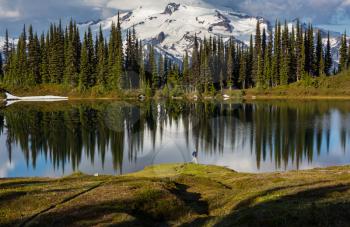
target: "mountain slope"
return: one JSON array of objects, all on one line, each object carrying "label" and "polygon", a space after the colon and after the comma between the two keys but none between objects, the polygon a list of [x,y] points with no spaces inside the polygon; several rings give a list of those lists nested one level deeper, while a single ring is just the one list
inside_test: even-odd
[{"label": "mountain slope", "polygon": [[[236,39],[245,43],[249,43],[250,35],[255,33],[257,21],[259,20],[263,23],[261,27],[268,28],[268,23],[262,18],[252,17],[244,14],[203,7],[186,5],[173,3],[169,3],[163,10],[149,9],[141,7],[129,12],[124,13],[120,15],[122,29],[126,30],[135,26],[138,37],[143,40],[145,44],[152,44],[156,46],[159,51],[169,54],[176,58],[182,58],[187,51],[191,52],[193,46],[194,36],[196,35],[201,39],[208,38],[211,36],[220,36],[227,40],[228,38],[233,36]],[[101,25],[107,36],[113,21],[116,24],[118,16],[114,16],[105,20],[97,22],[92,22],[80,25],[81,30],[86,30],[89,25],[96,32]]]},{"label": "mountain slope", "polygon": [[[262,22],[261,30],[264,28],[270,32],[274,32],[270,22],[260,17],[255,17],[240,13],[220,9],[210,8],[207,6],[191,5],[170,3],[163,9],[156,9],[140,7],[132,11],[127,12],[120,14],[122,29],[125,31],[135,26],[138,37],[142,40],[145,45],[149,44],[153,44],[160,53],[173,57],[175,59],[180,59],[185,55],[186,51],[191,55],[195,34],[200,39],[212,37],[223,37],[225,41],[230,37],[234,37],[236,41],[248,44],[251,35],[255,35],[257,20]],[[112,22],[117,23],[118,16],[114,16],[101,21],[93,21],[79,25],[82,31],[86,31],[89,25],[96,33],[101,25],[106,36],[108,36]],[[340,47],[341,33],[331,32],[331,37],[332,53],[335,65],[339,63],[339,49]],[[320,29],[325,46],[327,42],[327,30]],[[296,25],[296,20],[289,23],[290,28]],[[320,28],[315,28],[316,33]],[[304,24],[305,28],[308,26]]]},{"label": "mountain slope", "polygon": [[[5,43],[5,37],[0,36],[0,52],[3,52],[3,50]],[[9,41],[10,43],[16,45],[18,41],[18,39],[16,39],[10,38]]]}]

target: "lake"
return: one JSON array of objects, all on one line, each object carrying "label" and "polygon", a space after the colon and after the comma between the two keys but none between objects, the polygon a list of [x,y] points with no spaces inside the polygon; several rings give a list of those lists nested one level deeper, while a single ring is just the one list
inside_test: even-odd
[{"label": "lake", "polygon": [[12,177],[45,176],[56,177],[68,175],[76,171],[80,171],[89,174],[124,174],[138,171],[147,166],[163,163],[185,163],[193,161],[192,152],[198,150],[198,163],[224,166],[237,171],[254,173],[263,172],[310,169],[311,168],[350,164],[350,101],[289,101],[219,102],[194,102],[169,100],[169,101],[124,102],[116,101],[74,101],[46,103],[17,103],[7,106],[3,102],[0,112],[0,177]]}]

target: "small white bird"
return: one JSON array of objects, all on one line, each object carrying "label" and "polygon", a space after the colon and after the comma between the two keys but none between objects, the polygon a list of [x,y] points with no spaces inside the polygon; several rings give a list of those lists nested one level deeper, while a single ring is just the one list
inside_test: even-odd
[{"label": "small white bird", "polygon": [[97,177],[100,175],[97,173],[95,173],[94,176]]}]

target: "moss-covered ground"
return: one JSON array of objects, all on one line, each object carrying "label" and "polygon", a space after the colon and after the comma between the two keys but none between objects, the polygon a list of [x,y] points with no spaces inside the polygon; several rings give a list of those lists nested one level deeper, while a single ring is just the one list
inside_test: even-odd
[{"label": "moss-covered ground", "polygon": [[350,222],[350,167],[338,167],[281,173],[255,174],[238,173],[221,167],[187,164],[171,164],[149,167],[140,172],[123,176],[100,176],[96,177],[78,174],[59,179],[37,178],[15,179],[0,179],[0,226],[147,226],[348,226]]}]

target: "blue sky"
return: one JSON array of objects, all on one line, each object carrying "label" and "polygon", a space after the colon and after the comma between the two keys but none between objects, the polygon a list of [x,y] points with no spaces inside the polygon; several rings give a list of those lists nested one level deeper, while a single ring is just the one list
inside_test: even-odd
[{"label": "blue sky", "polygon": [[328,25],[328,28],[333,28],[339,31],[343,31],[346,27],[350,31],[350,0],[71,0],[67,1],[47,0],[0,0],[0,32],[8,28],[12,34],[16,35],[21,29],[23,23],[32,23],[39,31],[44,28],[51,22],[60,19],[67,20],[71,17],[79,22],[95,19],[105,18],[114,14],[119,10],[127,10],[132,9],[141,5],[151,7],[163,7],[170,2],[185,2],[188,4],[213,5],[216,7],[225,7],[240,11],[255,16],[262,16],[273,21],[277,18],[284,19],[293,19],[299,17],[306,21],[311,21],[315,24],[320,25]]}]

